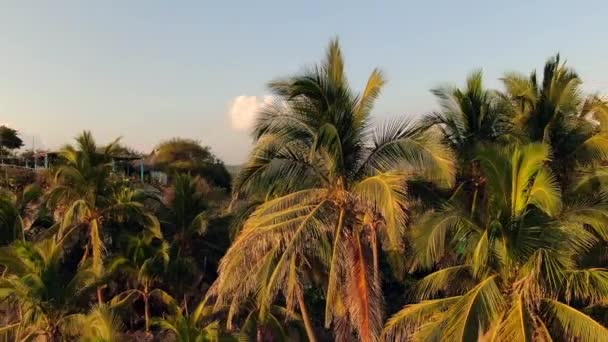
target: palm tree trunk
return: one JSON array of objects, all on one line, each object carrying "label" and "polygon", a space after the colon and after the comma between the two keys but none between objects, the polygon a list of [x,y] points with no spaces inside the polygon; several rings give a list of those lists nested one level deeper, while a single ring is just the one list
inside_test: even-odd
[{"label": "palm tree trunk", "polygon": [[377,235],[376,228],[375,224],[372,224],[371,228],[371,235],[370,239],[372,251],[373,263],[373,272],[374,282],[379,285],[379,259],[378,250]]},{"label": "palm tree trunk", "polygon": [[476,181],[475,184],[475,188],[472,202],[471,209],[471,214],[472,216],[475,212],[477,203],[478,193],[478,185]]},{"label": "palm tree trunk", "polygon": [[100,286],[98,286],[96,290],[97,292],[97,294],[98,304],[101,305],[104,303],[103,296],[102,287]]},{"label": "palm tree trunk", "polygon": [[301,289],[296,290],[296,294],[300,311],[308,338],[309,342],[316,342],[316,336],[315,338],[314,328],[310,319],[304,298],[303,290]]},{"label": "palm tree trunk", "polygon": [[262,326],[258,326],[257,328],[256,337],[256,341],[259,342],[264,342],[264,328]]},{"label": "palm tree trunk", "polygon": [[188,306],[187,296],[185,293],[183,296],[183,310],[185,311],[186,315],[189,315]]},{"label": "palm tree trunk", "polygon": [[150,318],[149,307],[149,297],[148,292],[149,294],[148,284],[144,284],[144,293],[143,297],[144,303],[144,312],[145,326],[145,330],[146,334],[150,334],[150,326],[149,322]]}]

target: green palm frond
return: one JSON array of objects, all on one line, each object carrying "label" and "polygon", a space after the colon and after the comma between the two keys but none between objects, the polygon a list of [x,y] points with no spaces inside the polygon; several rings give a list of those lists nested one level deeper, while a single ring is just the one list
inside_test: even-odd
[{"label": "green palm frond", "polygon": [[122,333],[124,326],[121,320],[112,311],[107,305],[94,306],[86,315],[79,314],[66,317],[62,325],[62,329],[67,336],[79,336],[81,341],[110,342],[119,341],[123,338]]},{"label": "green palm frond", "polygon": [[449,185],[453,184],[455,174],[453,157],[451,151],[442,144],[438,136],[431,131],[423,131],[421,126],[408,120],[399,121],[395,120],[387,123],[379,128],[374,134],[373,145],[359,169],[358,174],[373,172],[384,172],[394,170],[401,170],[444,185]]},{"label": "green palm frond", "polygon": [[450,86],[433,89],[432,93],[438,98],[442,110],[427,115],[423,122],[424,127],[429,128],[434,127],[440,130],[443,140],[458,156],[464,167],[460,172],[468,173],[469,164],[473,159],[473,152],[479,144],[496,143],[511,131],[508,115],[508,108],[504,106],[495,92],[484,88],[482,71],[475,71],[468,76],[465,89],[458,89]]},{"label": "green palm frond", "polygon": [[428,275],[421,279],[415,286],[415,293],[418,300],[427,300],[435,297],[440,294],[445,295],[460,295],[469,290],[472,285],[476,285],[472,281],[472,267],[469,265],[459,265],[443,268]]},{"label": "green palm frond", "polygon": [[453,239],[458,231],[469,231],[478,229],[475,224],[457,208],[448,207],[439,211],[430,211],[425,213],[418,221],[413,223],[412,233],[415,262],[423,269],[429,269],[452,251]]},{"label": "green palm frond", "polygon": [[538,97],[538,90],[534,81],[530,81],[536,78],[535,74],[530,78],[518,73],[506,73],[505,76],[501,79],[506,89],[507,94],[515,101],[518,108],[522,113],[528,112],[534,105],[535,107]]},{"label": "green palm frond", "polygon": [[497,276],[490,276],[482,281],[459,299],[445,314],[445,335],[448,340],[453,341],[463,341],[476,340],[487,331],[499,316],[504,308],[505,301],[495,281]]},{"label": "green palm frond", "polygon": [[506,316],[496,329],[495,333],[492,338],[492,341],[521,341],[523,342],[534,341],[535,331],[535,320],[533,314],[530,310],[529,303],[526,302],[524,294],[520,293],[515,294],[510,307]]},{"label": "green palm frond", "polygon": [[590,119],[594,120],[598,122],[601,130],[605,132],[608,127],[608,101],[604,98],[597,95],[590,95],[584,101],[579,114],[581,117]]},{"label": "green palm frond", "polygon": [[379,96],[382,89],[386,82],[385,78],[382,72],[378,69],[374,69],[369,77],[363,93],[362,93],[354,110],[355,114],[356,121],[364,122],[369,115],[373,107],[374,103]]},{"label": "green palm frond", "polygon": [[[538,176],[545,162],[549,160],[550,152],[548,146],[543,144],[530,144],[520,148],[516,148],[513,152],[511,159],[512,171],[511,199],[512,207],[512,215],[519,216],[528,205],[534,200],[532,191],[528,196],[528,188],[532,179]],[[540,197],[544,196],[552,207],[540,207],[540,209],[549,212],[555,205],[554,201],[560,198],[559,193],[553,194],[551,190],[555,190],[555,186],[546,188],[553,183],[549,173],[540,178],[543,182],[540,184],[541,188],[536,190]]]},{"label": "green palm frond", "polygon": [[561,201],[561,189],[556,179],[547,168],[538,171],[534,177],[533,183],[528,190],[528,197],[527,201],[528,205],[532,205],[544,211],[550,216],[555,216],[561,209],[562,204]]},{"label": "green palm frond", "polygon": [[566,270],[574,269],[574,265],[568,250],[559,250],[552,248],[539,248],[529,256],[527,261],[522,268],[522,273],[528,275],[536,287],[536,291],[544,295],[555,295],[565,282],[566,276]]},{"label": "green palm frond", "polygon": [[578,230],[587,229],[591,228],[597,235],[605,241],[608,241],[608,193],[600,193],[592,197],[590,196],[586,199],[570,203],[561,214],[561,221],[567,227],[577,226]]},{"label": "green palm frond", "polygon": [[406,192],[406,186],[407,174],[398,172],[387,172],[366,178],[353,185],[352,192],[361,199],[366,206],[381,214],[384,220],[385,230],[391,250],[397,251],[401,251],[404,231],[407,215],[405,211],[409,204]]},{"label": "green palm frond", "polygon": [[422,302],[408,305],[389,319],[384,328],[382,335],[383,339],[389,341],[404,341],[419,328],[428,322],[440,321],[442,316],[449,307],[461,300],[461,296],[438,299],[421,301]]},{"label": "green palm frond", "polygon": [[608,160],[608,134],[604,132],[592,135],[579,144],[570,156],[583,165],[587,165],[596,162],[602,162]]},{"label": "green palm frond", "polygon": [[345,74],[344,62],[339,43],[337,38],[331,41],[328,48],[325,60],[322,66],[325,72],[334,83],[339,87],[346,86],[346,82],[347,82]]},{"label": "green palm frond", "polygon": [[568,271],[566,275],[565,298],[567,302],[574,301],[578,301],[586,303],[590,305],[608,301],[608,270],[596,268],[592,268],[590,269],[585,269]]},{"label": "green palm frond", "polygon": [[606,328],[588,316],[572,307],[553,299],[543,299],[542,302],[543,317],[549,328],[552,336],[558,336],[569,339],[580,339],[586,341],[604,341],[607,339],[606,334]]}]

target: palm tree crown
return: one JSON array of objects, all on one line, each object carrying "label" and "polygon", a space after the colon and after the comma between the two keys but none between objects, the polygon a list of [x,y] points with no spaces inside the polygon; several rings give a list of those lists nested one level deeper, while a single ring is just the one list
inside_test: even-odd
[{"label": "palm tree crown", "polygon": [[[363,341],[376,340],[381,330],[382,306],[378,275],[376,233],[388,249],[401,250],[408,201],[404,186],[410,177],[421,177],[449,184],[453,177],[453,166],[451,157],[437,140],[408,121],[393,121],[377,129],[370,127],[370,112],[386,80],[378,69],[373,71],[363,92],[357,96],[352,92],[345,77],[342,55],[337,40],[330,44],[324,63],[301,74],[269,83],[277,101],[263,110],[254,130],[256,145],[247,164],[237,178],[234,192],[238,194],[266,194],[271,187],[279,187],[283,192],[261,204],[245,223],[244,227],[222,262],[214,293],[218,295],[218,303],[229,302],[233,312],[249,297],[259,290],[262,308],[268,307],[277,293],[281,292],[289,303],[293,303],[307,283],[305,274],[314,262],[327,269],[327,291],[326,324],[334,323],[334,327],[351,325]],[[268,311],[261,309],[262,316]]]}]

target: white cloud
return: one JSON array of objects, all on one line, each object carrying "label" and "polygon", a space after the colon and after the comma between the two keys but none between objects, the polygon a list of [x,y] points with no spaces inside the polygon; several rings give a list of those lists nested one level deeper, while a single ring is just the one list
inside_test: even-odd
[{"label": "white cloud", "polygon": [[262,97],[242,95],[237,97],[230,103],[228,113],[231,123],[233,129],[238,131],[247,132],[251,130],[259,112],[264,106],[272,102],[272,96],[266,96]]}]

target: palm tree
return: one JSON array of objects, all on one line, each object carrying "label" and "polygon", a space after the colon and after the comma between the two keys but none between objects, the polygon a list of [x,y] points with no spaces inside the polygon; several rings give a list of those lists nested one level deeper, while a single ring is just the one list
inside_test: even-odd
[{"label": "palm tree", "polygon": [[155,318],[151,321],[162,330],[171,333],[177,342],[185,342],[228,341],[233,340],[232,337],[221,330],[219,322],[213,311],[213,307],[207,305],[205,301],[200,302],[190,315],[177,305],[177,301],[169,296],[165,296],[165,302],[170,313],[161,318]]},{"label": "palm tree", "polygon": [[445,144],[454,152],[460,164],[458,168],[457,182],[469,195],[465,200],[474,211],[483,182],[480,176],[479,167],[475,152],[479,147],[495,144],[504,144],[512,133],[510,118],[510,108],[505,101],[500,98],[499,94],[495,91],[484,88],[482,75],[482,71],[475,71],[467,78],[465,88],[461,89],[446,86],[431,90],[439,100],[442,110],[427,115],[423,122],[426,128],[439,128]]},{"label": "palm tree", "polygon": [[[116,145],[117,141],[112,142],[103,148],[98,148],[90,132],[85,132],[76,138],[77,148],[69,145],[63,148],[61,155],[63,162],[56,170],[54,184],[48,193],[49,203],[61,213],[62,221],[58,231],[59,236],[65,236],[77,231],[86,230],[87,240],[82,260],[91,259],[94,270],[99,278],[103,273],[103,258],[107,237],[104,232],[104,226],[113,221],[124,221],[137,222],[142,226],[155,230],[159,230],[158,223],[154,217],[148,213],[142,202],[146,196],[143,192],[132,190],[111,177],[111,155]],[[97,294],[99,304],[104,303],[100,287]]]},{"label": "palm tree", "polygon": [[579,260],[595,246],[606,242],[606,195],[598,202],[586,201],[575,206],[562,201],[559,184],[547,164],[550,160],[549,146],[536,143],[527,145],[504,148],[486,148],[478,151],[481,169],[486,181],[485,201],[479,204],[473,212],[462,206],[458,192],[443,210],[425,213],[411,228],[415,260],[420,269],[436,271],[421,279],[416,286],[413,297],[419,302],[408,305],[389,320],[382,335],[388,340],[425,340],[468,341],[472,340],[521,341],[563,339],[579,339],[587,341],[605,340],[606,329],[579,309],[585,306],[601,303],[608,299],[608,271],[602,268],[586,268]]},{"label": "palm tree", "polygon": [[[209,202],[206,197],[211,189],[203,179],[184,174],[177,174],[171,187],[166,189],[163,200],[165,205],[159,214],[162,222],[163,232],[167,240],[171,241],[170,248],[170,261],[165,275],[166,279],[181,279],[181,282],[169,282],[169,288],[173,295],[183,300],[183,306],[187,311],[188,297],[197,287],[206,274],[202,269],[206,263],[207,249],[218,247],[207,242],[202,238],[207,234],[210,215]],[[195,258],[197,252],[201,246],[206,247],[202,258]]]},{"label": "palm tree", "polygon": [[80,341],[89,342],[112,342],[124,340],[123,335],[124,326],[120,318],[116,316],[110,307],[105,304],[100,306],[95,306],[86,314],[77,314],[70,316],[63,328],[64,333],[69,336],[78,336]]},{"label": "palm tree", "polygon": [[0,193],[0,245],[7,245],[17,240],[24,240],[25,238],[23,225],[23,221],[16,203],[11,193]]},{"label": "palm tree", "polygon": [[167,236],[178,245],[184,253],[188,253],[189,243],[192,239],[204,234],[207,229],[207,212],[208,204],[204,193],[209,191],[209,186],[202,179],[183,174],[178,174],[175,178],[174,184],[166,191],[164,200],[167,209],[167,213],[163,221],[165,225],[164,231]]},{"label": "palm tree", "polygon": [[21,191],[15,194],[8,192],[0,192],[0,245],[6,245],[16,240],[25,240],[25,231],[31,227],[36,221],[36,214],[33,207],[39,200],[42,196],[42,189],[36,184],[30,184]]},{"label": "palm tree", "polygon": [[448,86],[433,89],[432,93],[440,100],[441,111],[432,113],[426,116],[424,124],[429,127],[438,127],[441,132],[445,142],[456,154],[459,160],[465,164],[458,168],[462,171],[470,170],[476,148],[480,145],[496,143],[504,139],[506,135],[511,133],[509,112],[510,110],[501,99],[498,93],[484,88],[482,71],[475,71],[466,79],[466,87],[462,89]]},{"label": "palm tree", "polygon": [[514,119],[515,126],[527,140],[535,142],[545,142],[551,146],[553,157],[553,168],[563,187],[571,183],[572,168],[579,166],[589,166],[596,162],[608,160],[608,103],[596,95],[583,96],[581,88],[582,82],[576,72],[560,62],[559,54],[547,61],[544,68],[542,83],[540,83],[535,71],[528,77],[515,73],[509,73],[502,79],[506,89],[505,98],[509,100],[516,112]]},{"label": "palm tree", "polygon": [[61,330],[77,312],[79,305],[86,301],[98,283],[92,268],[87,265],[73,269],[64,263],[63,240],[47,239],[37,243],[16,241],[13,245],[0,249],[0,264],[6,268],[6,275],[0,278],[0,297],[15,304],[17,320],[13,326],[17,340],[25,340],[37,336],[45,336],[50,341],[58,341],[62,334]]},{"label": "palm tree", "polygon": [[[216,305],[230,307],[230,318],[256,292],[260,298],[260,306],[269,308],[278,292],[287,298],[294,298],[298,289],[306,287],[302,275],[292,275],[323,251],[322,259],[328,270],[326,293],[326,327],[333,323],[335,333],[346,331],[345,339],[352,330],[337,329],[338,322],[348,322],[363,341],[374,341],[380,333],[382,321],[382,301],[378,272],[378,244],[389,250],[401,250],[408,200],[404,187],[407,179],[422,177],[447,184],[452,182],[454,167],[450,154],[430,132],[424,132],[409,121],[393,121],[377,129],[372,129],[370,112],[385,82],[380,70],[373,71],[363,92],[356,96],[350,89],[344,73],[344,64],[338,42],[331,41],[324,64],[292,77],[270,83],[270,89],[275,95],[276,102],[262,112],[254,130],[255,145],[248,162],[237,177],[234,192],[238,195],[265,194],[278,183],[285,192],[265,201],[247,219],[242,230],[222,261],[212,295],[217,295]],[[301,302],[300,311],[306,322],[306,310]],[[309,339],[314,340],[313,332],[309,329]]]},{"label": "palm tree", "polygon": [[290,341],[292,340],[299,341],[307,334],[303,331],[309,328],[302,327],[302,318],[292,311],[284,307],[277,305],[273,305],[267,309],[268,313],[264,315],[260,315],[260,308],[253,304],[249,313],[246,317],[239,333],[239,341],[251,341],[255,339],[257,341]]},{"label": "palm tree", "polygon": [[164,292],[159,289],[153,289],[155,280],[159,279],[164,272],[169,261],[168,246],[166,242],[153,235],[144,233],[137,236],[128,236],[125,251],[124,249],[125,256],[118,257],[114,260],[109,268],[110,275],[119,272],[127,275],[132,284],[131,288],[115,296],[111,302],[114,307],[119,307],[133,302],[137,299],[141,299],[144,304],[144,311],[145,333],[150,334],[150,298],[156,294],[164,295]]}]

